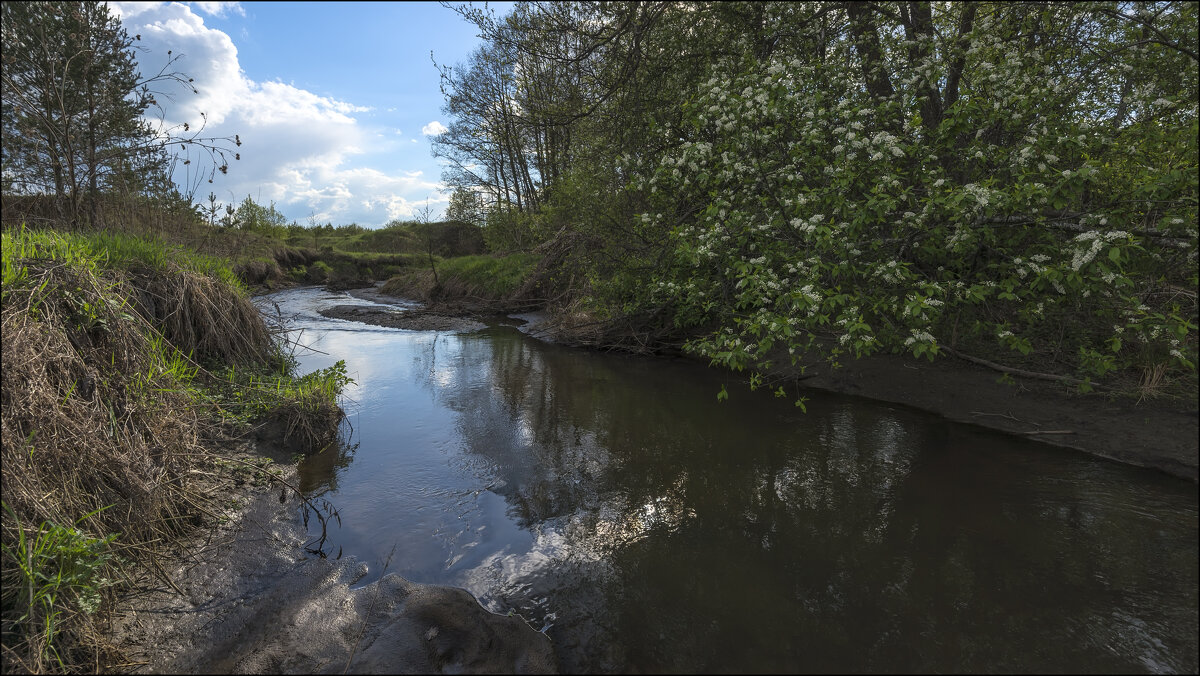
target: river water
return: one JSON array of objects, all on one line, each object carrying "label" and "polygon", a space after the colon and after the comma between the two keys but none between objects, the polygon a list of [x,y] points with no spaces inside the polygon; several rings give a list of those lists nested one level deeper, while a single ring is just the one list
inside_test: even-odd
[{"label": "river water", "polygon": [[[301,463],[301,481],[336,505],[342,525],[331,525],[324,551],[365,560],[372,571],[363,584],[393,572],[415,581],[463,586],[495,613],[516,612],[552,639],[564,672],[906,672],[1197,672],[1198,498],[1194,483],[869,400],[826,393],[811,394],[806,413],[766,392],[749,392],[732,376],[691,362],[600,353],[539,342],[503,322],[476,333],[415,332],[324,318],[315,312],[326,305],[372,303],[317,289],[295,289],[272,295],[306,349],[296,351],[305,372],[343,359],[357,384],[346,390],[347,443]],[[728,384],[729,401],[716,401],[722,384]]]}]

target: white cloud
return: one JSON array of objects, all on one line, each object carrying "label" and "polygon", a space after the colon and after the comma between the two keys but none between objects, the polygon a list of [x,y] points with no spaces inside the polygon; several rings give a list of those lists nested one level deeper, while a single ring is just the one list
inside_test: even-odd
[{"label": "white cloud", "polygon": [[421,130],[422,135],[433,136],[444,133],[449,130],[438,121],[435,120],[423,126]]},{"label": "white cloud", "polygon": [[240,16],[245,16],[245,11],[239,2],[223,2],[202,1],[198,2],[191,2],[190,5],[211,16],[221,18],[229,14],[236,14]]},{"label": "white cloud", "polygon": [[[238,203],[247,195],[264,202],[274,201],[285,214],[303,223],[312,212],[323,222],[379,225],[393,218],[410,218],[425,200],[438,204],[440,184],[420,178],[420,172],[398,172],[397,176],[366,166],[367,149],[379,150],[378,134],[387,130],[366,128],[356,115],[372,110],[368,107],[317,94],[277,80],[253,81],[240,67],[237,48],[226,33],[206,26],[203,18],[181,3],[125,3],[114,6],[129,33],[142,35],[139,45],[148,49],[137,58],[146,73],[155,72],[168,60],[167,50],[182,56],[173,67],[188,74],[199,94],[179,86],[158,96],[164,107],[166,127],[187,122],[194,130],[204,124],[203,137],[241,137],[240,161],[230,161],[228,175],[216,174],[209,185],[207,157],[192,156],[193,162],[176,173],[176,181],[195,188],[198,200],[213,192],[219,201]],[[216,3],[193,3],[198,10],[214,15],[240,10]],[[184,173],[199,167],[205,172],[200,176]]]}]

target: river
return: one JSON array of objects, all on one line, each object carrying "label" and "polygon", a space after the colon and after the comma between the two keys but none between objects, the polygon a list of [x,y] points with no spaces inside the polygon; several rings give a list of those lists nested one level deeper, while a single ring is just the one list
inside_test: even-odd
[{"label": "river", "polygon": [[[601,353],[540,342],[518,330],[516,319],[473,333],[415,332],[324,318],[318,308],[371,302],[308,287],[270,295],[305,348],[296,351],[303,372],[344,360],[356,384],[347,389],[345,444],[301,463],[302,486],[335,504],[340,516],[323,547],[330,556],[356,556],[372,568],[363,585],[389,572],[420,582],[463,586],[495,613],[516,612],[552,639],[562,670],[570,672],[1196,672],[1198,667],[1198,494],[1194,483],[861,398],[812,393],[805,412],[765,391],[750,392],[733,376],[690,361]],[[715,396],[725,383],[731,396],[722,403]]]}]

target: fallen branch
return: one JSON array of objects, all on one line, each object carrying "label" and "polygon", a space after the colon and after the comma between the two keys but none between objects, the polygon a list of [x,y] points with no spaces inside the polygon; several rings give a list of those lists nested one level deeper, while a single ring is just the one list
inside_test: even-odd
[{"label": "fallen branch", "polygon": [[1054,381],[1075,385],[1087,385],[1095,389],[1108,389],[1103,385],[1066,376],[1030,371],[1006,366],[968,355],[957,351],[944,345],[940,345],[939,348],[956,357],[1003,373],[1030,378]]},{"label": "fallen branch", "polygon": [[989,416],[993,416],[1005,418],[1018,422],[1025,422],[1016,418],[1010,414],[996,413],[990,413],[975,411],[971,411],[970,414],[974,415]]}]

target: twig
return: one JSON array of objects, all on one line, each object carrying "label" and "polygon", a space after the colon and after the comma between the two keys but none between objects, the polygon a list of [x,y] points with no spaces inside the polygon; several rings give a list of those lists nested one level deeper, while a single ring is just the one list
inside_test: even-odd
[{"label": "twig", "polygon": [[993,416],[1006,418],[1018,422],[1025,422],[1021,420],[1014,417],[1010,414],[996,413],[990,413],[975,411],[968,412],[973,415],[989,416]]},{"label": "twig", "polygon": [[167,573],[162,568],[156,559],[152,555],[149,559],[151,564],[162,577],[162,579],[166,582],[181,596],[186,596],[186,594],[175,584]]}]

